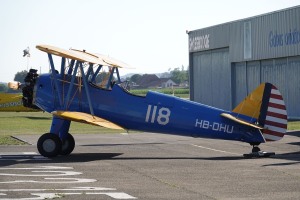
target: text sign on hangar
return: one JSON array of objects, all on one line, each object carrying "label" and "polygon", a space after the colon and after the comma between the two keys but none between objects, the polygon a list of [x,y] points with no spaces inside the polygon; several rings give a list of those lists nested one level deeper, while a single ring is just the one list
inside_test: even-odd
[{"label": "text sign on hangar", "polygon": [[299,28],[294,28],[292,29],[287,30],[289,31],[282,32],[275,30],[271,30],[268,35],[268,40],[269,46],[274,48],[283,46],[298,45],[300,44],[300,32]]},{"label": "text sign on hangar", "polygon": [[190,36],[189,39],[189,51],[192,52],[208,49],[210,48],[209,43],[210,38],[210,34],[202,34],[204,35],[196,36]]}]

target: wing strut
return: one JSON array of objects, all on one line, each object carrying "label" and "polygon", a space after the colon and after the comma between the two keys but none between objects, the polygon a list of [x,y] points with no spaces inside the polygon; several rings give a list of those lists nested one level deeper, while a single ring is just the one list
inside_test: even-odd
[{"label": "wing strut", "polygon": [[102,67],[102,65],[99,65],[92,77],[91,82],[94,82],[97,75],[98,74]]},{"label": "wing strut", "polygon": [[118,78],[118,82],[121,83],[121,80],[118,68],[116,68],[117,78]]},{"label": "wing strut", "polygon": [[90,63],[88,70],[86,74],[87,79],[89,79],[89,77],[94,75],[93,65],[94,64]]},{"label": "wing strut", "polygon": [[62,76],[64,73],[65,66],[66,60],[66,58],[62,57],[61,62],[61,71],[60,72]]},{"label": "wing strut", "polygon": [[90,110],[90,114],[93,116],[94,116],[94,112],[93,107],[92,105],[89,91],[86,78],[84,72],[82,64],[82,62],[79,63],[79,69],[80,67],[82,77],[83,83],[86,93],[89,106]]},{"label": "wing strut", "polygon": [[75,60],[72,59],[69,67],[68,72],[68,73],[66,74],[71,75],[72,71],[74,66]]},{"label": "wing strut", "polygon": [[56,71],[54,65],[53,59],[51,54],[49,53],[48,52],[48,56],[51,68],[51,71],[54,82],[56,88],[57,94],[59,101],[60,107],[63,107],[63,103],[60,95],[61,94],[60,90],[58,86],[58,81],[56,75]]},{"label": "wing strut", "polygon": [[111,85],[112,80],[115,69],[115,67],[112,67],[110,75],[108,80],[106,84],[106,89],[108,89]]},{"label": "wing strut", "polygon": [[77,61],[74,69],[70,85],[68,91],[65,104],[64,108],[66,111],[68,107],[68,103],[70,98],[71,92],[73,88],[75,79],[77,72],[79,64],[79,61]]}]

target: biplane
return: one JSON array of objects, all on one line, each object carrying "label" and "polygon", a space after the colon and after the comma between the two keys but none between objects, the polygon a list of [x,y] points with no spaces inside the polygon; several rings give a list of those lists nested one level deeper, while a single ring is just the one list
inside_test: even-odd
[{"label": "biplane", "polygon": [[37,108],[31,108],[23,106],[23,103],[22,98],[23,98],[22,94],[18,93],[0,93],[0,112],[36,112],[41,110]]},{"label": "biplane", "polygon": [[[45,133],[38,139],[37,146],[39,153],[46,157],[52,157],[71,154],[75,146],[75,139],[69,132],[71,121],[80,122],[113,129],[137,130],[147,132],[152,132],[207,138],[240,141],[252,145],[252,152],[243,156],[250,157],[257,157],[274,155],[274,153],[261,151],[259,147],[261,143],[280,140],[284,135],[287,128],[287,113],[283,99],[278,89],[270,83],[263,83],[243,100],[238,106],[231,111],[224,110],[161,93],[150,91],[144,96],[134,95],[125,88],[120,78],[119,69],[127,67],[129,65],[115,59],[100,54],[71,49],[67,50],[48,45],[39,45],[35,47],[48,55],[50,67],[50,73],[37,75],[37,70],[31,69],[27,75],[24,84],[17,83],[15,87],[23,89],[23,104],[27,107],[37,107],[54,115],[49,133]],[[58,63],[54,63],[54,57],[59,59]],[[102,76],[105,71],[106,76]]]}]

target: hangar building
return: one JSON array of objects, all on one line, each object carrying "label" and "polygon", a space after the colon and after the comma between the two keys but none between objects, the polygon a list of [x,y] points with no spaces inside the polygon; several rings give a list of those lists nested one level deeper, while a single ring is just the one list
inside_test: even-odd
[{"label": "hangar building", "polygon": [[259,85],[263,82],[269,82],[277,86],[283,96],[287,109],[289,119],[300,119],[300,14],[300,6],[294,7],[262,15],[205,28],[188,32],[189,44],[190,87],[191,100],[227,110],[231,110]]}]

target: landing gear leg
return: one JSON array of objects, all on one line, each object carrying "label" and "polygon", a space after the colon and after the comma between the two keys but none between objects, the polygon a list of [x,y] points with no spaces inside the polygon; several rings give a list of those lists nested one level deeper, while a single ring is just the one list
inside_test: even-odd
[{"label": "landing gear leg", "polygon": [[52,122],[50,132],[43,135],[39,138],[37,145],[39,153],[43,156],[48,157],[54,157],[60,155],[69,155],[73,150],[75,146],[75,141],[72,135],[68,133],[70,126],[70,122],[69,120],[65,120],[54,116]]},{"label": "landing gear leg", "polygon": [[267,152],[261,151],[261,149],[259,147],[259,142],[258,144],[254,143],[256,144],[249,144],[252,145],[253,149],[252,147],[252,152],[248,154],[244,154],[242,155],[246,158],[256,158],[269,157],[275,155],[275,153],[273,152]]}]

